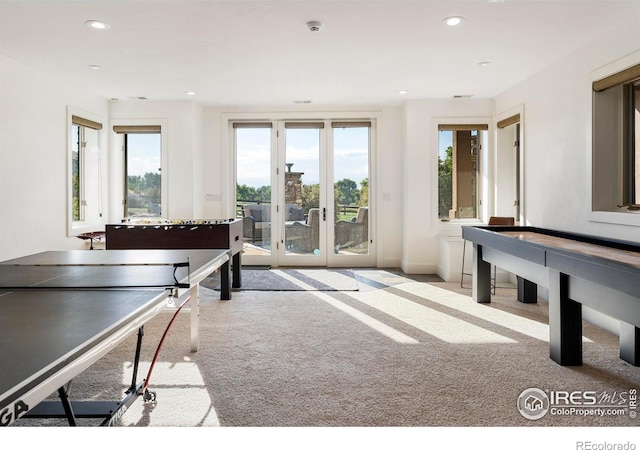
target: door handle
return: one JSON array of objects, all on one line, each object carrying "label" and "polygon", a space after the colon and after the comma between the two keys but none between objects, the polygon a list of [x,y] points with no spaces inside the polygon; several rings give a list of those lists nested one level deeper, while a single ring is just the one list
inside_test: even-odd
[{"label": "door handle", "polygon": [[324,221],[326,221],[326,208],[323,208],[322,212],[323,220]]}]

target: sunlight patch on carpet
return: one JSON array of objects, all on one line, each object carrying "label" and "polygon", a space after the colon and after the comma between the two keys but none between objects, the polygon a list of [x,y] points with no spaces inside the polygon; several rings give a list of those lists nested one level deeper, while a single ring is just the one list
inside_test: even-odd
[{"label": "sunlight patch on carpet", "polygon": [[310,291],[317,290],[336,290],[340,291],[347,290],[358,290],[358,286],[352,271],[349,269],[270,269],[270,273],[287,281],[301,290],[306,290]]},{"label": "sunlight patch on carpet", "polygon": [[[417,344],[419,342],[413,338],[373,318],[359,310],[348,305],[328,295],[318,291],[313,291],[308,293],[313,295],[357,320],[385,336],[397,342],[405,344]],[[283,272],[279,275],[293,283],[294,282],[304,289],[306,288],[305,283],[292,277]]]},{"label": "sunlight patch on carpet", "polygon": [[[273,269],[266,270],[243,270],[241,275],[242,279],[242,287],[235,290],[249,291],[356,291],[360,288],[352,269],[332,269],[320,268],[314,269],[310,268],[298,269],[285,268],[279,269]],[[217,273],[200,282],[202,286],[219,290],[219,276]]]},{"label": "sunlight patch on carpet", "polygon": [[429,335],[448,343],[469,343],[473,344],[500,343],[517,343],[512,339],[450,315],[420,304],[388,291],[378,291],[364,296],[357,293],[347,294],[356,299],[362,301],[368,305]]},{"label": "sunlight patch on carpet", "polygon": [[381,283],[385,285],[390,286],[399,284],[407,282],[412,282],[416,280],[394,273],[384,270],[367,270],[365,271],[361,271],[357,274],[362,278],[365,278],[372,281]]},{"label": "sunlight patch on carpet", "polygon": [[[149,390],[154,391],[157,397],[155,402],[145,403],[141,397],[127,410],[117,425],[121,426],[159,426],[182,427],[207,426],[221,426],[202,376],[196,363],[189,361],[180,362],[156,362],[150,378]],[[130,361],[124,364],[122,382],[124,389],[129,387],[133,371],[133,365]],[[141,361],[138,370],[138,378],[146,377],[151,362]]]},{"label": "sunlight patch on carpet", "polygon": [[[543,323],[497,309],[493,308],[488,305],[475,302],[468,296],[423,283],[406,283],[395,288],[403,291],[456,310],[465,313],[469,314],[495,324],[512,330],[529,337],[537,339],[543,342],[549,342],[549,329],[548,324]],[[583,337],[583,342],[592,342],[589,338]]]}]

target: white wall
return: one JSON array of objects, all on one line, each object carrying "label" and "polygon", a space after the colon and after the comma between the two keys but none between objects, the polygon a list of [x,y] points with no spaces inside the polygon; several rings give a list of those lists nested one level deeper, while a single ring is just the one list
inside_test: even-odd
[{"label": "white wall", "polygon": [[378,239],[378,267],[399,267],[402,259],[403,243],[402,233],[406,219],[405,210],[403,209],[404,197],[402,173],[403,169],[402,154],[402,125],[403,113],[401,108],[389,108],[384,110],[378,122],[377,132],[376,167],[377,185],[375,189],[376,203],[378,207],[376,218],[377,222],[375,231]]},{"label": "white wall", "polygon": [[[163,131],[163,180],[166,197],[165,216],[184,218],[229,218],[234,214],[230,183],[233,179],[234,164],[226,131],[221,128],[223,108],[205,108],[194,101],[109,101],[80,90],[70,83],[50,77],[12,60],[0,56],[2,83],[0,90],[1,110],[0,123],[2,182],[0,193],[2,219],[0,226],[0,258],[5,259],[51,249],[85,248],[85,242],[67,235],[67,106],[105,118],[101,140],[109,152],[109,195],[105,195],[104,202],[109,205],[105,222],[119,222],[122,218],[122,152],[112,131],[113,124],[161,124]],[[371,188],[376,200],[378,221],[375,225],[379,266],[396,267],[400,264],[403,220],[401,174],[401,107],[374,108],[377,121],[375,159],[376,186]],[[339,116],[359,110],[346,106],[330,108]],[[295,109],[285,109],[285,113],[296,113]]]},{"label": "white wall", "polygon": [[0,187],[0,259],[7,259],[45,250],[84,248],[84,242],[77,238],[67,236],[67,106],[105,118],[109,117],[107,101],[79,88],[70,82],[53,78],[13,60],[0,56]]},{"label": "white wall", "polygon": [[489,99],[453,99],[449,100],[408,100],[404,106],[404,123],[402,153],[402,185],[403,197],[402,258],[401,267],[407,273],[437,273],[439,249],[438,235],[461,236],[460,225],[451,223],[441,223],[438,219],[437,191],[438,123],[455,123],[459,121],[488,123],[492,123],[493,111],[493,102]]},{"label": "white wall", "polygon": [[[169,218],[191,219],[200,218],[203,194],[201,161],[203,157],[202,152],[202,107],[192,101],[110,101],[110,125],[137,125],[160,124],[162,128],[163,169],[162,174],[163,184],[162,189],[167,192],[163,197],[163,216]],[[123,214],[122,202],[123,194],[121,181],[123,176],[121,165],[115,164],[111,174],[112,192],[110,209],[112,222],[120,222]],[[112,158],[115,162],[123,157],[119,146],[112,144]]]},{"label": "white wall", "polygon": [[[527,225],[577,232],[640,242],[640,227],[636,226],[589,221],[590,169],[591,73],[640,49],[640,27],[630,22],[627,26],[621,25],[615,32],[568,56],[496,98],[496,110],[497,114],[524,103],[524,205]],[[584,307],[584,318],[614,332],[618,333],[618,322]]]},{"label": "white wall", "polygon": [[228,129],[222,129],[223,121],[222,117],[223,111],[217,108],[208,107],[204,109],[203,118],[203,145],[204,149],[203,158],[204,216],[208,218],[231,218],[235,216],[233,197],[234,193],[229,191],[229,187],[233,182],[235,170],[235,162],[230,156],[229,150],[232,144],[229,140]]},{"label": "white wall", "polygon": [[[166,141],[166,166],[162,176],[168,180],[168,194],[165,217],[174,218],[229,218],[235,215],[233,193],[233,186],[235,166],[232,149],[232,137],[225,120],[229,117],[249,119],[275,119],[318,114],[324,117],[343,117],[373,112],[361,108],[340,106],[319,109],[315,114],[311,108],[300,109],[288,108],[280,110],[250,109],[237,109],[218,107],[201,107],[191,101],[171,102],[145,101],[113,101],[110,110],[111,124],[149,124],[155,121],[163,124],[163,137]],[[403,221],[401,173],[401,110],[399,106],[373,109],[377,124],[374,168],[377,182],[371,189],[376,201],[376,214],[375,235],[377,239],[377,265],[383,267],[398,267],[401,259],[402,225]],[[122,218],[121,210],[122,188],[118,181],[121,177],[121,167],[116,164],[112,171],[111,221],[118,221]],[[112,149],[112,161],[121,158],[119,149],[116,145]]]},{"label": "white wall", "polygon": [[377,238],[377,266],[382,267],[398,267],[401,259],[402,225],[403,219],[401,173],[402,164],[401,153],[401,127],[402,116],[400,107],[367,108],[337,105],[323,108],[296,107],[277,109],[263,109],[205,108],[204,117],[204,142],[205,174],[204,178],[205,202],[204,209],[208,217],[233,217],[234,211],[233,189],[235,165],[232,146],[232,134],[227,125],[228,119],[243,120],[275,120],[312,117],[323,119],[347,118],[352,117],[376,119],[375,131],[376,139],[373,149],[373,167],[375,183],[371,183],[371,200],[375,200],[372,216],[375,220],[372,237]]},{"label": "white wall", "polygon": [[[639,231],[637,227],[590,222],[587,217],[588,161],[589,73],[639,49],[640,28],[628,26],[571,55],[494,99],[409,100],[401,107],[377,108],[377,142],[375,166],[376,235],[378,247],[378,266],[401,266],[407,273],[436,273],[438,264],[438,236],[460,236],[460,226],[437,221],[437,127],[437,119],[486,119],[518,107],[524,108],[524,205],[527,223],[538,226],[586,232],[625,239],[638,240]],[[111,124],[158,119],[164,124],[167,163],[163,175],[167,183],[166,217],[197,218],[218,218],[233,215],[231,184],[234,166],[226,131],[222,129],[222,117],[229,109],[200,106],[196,101],[130,101],[108,102],[63,80],[53,78],[7,58],[0,57],[0,162],[2,169],[0,184],[0,258],[4,259],[47,249],[84,248],[82,241],[67,236],[67,136],[66,107],[70,106],[109,119]],[[121,210],[121,193],[109,196],[109,221],[119,221]],[[112,172],[109,186],[112,194],[123,188],[116,174]],[[359,109],[343,105],[317,111],[355,112]],[[287,108],[282,112],[310,111]],[[110,163],[120,155],[112,154]]]},{"label": "white wall", "polygon": [[496,97],[496,110],[498,114],[520,104],[524,104],[524,206],[527,223],[536,226],[639,241],[640,231],[639,227],[592,222],[588,220],[590,180],[589,163],[590,142],[589,129],[591,118],[590,100],[591,90],[590,72],[640,49],[640,26],[631,24],[619,28],[613,33],[570,55],[543,71]]}]

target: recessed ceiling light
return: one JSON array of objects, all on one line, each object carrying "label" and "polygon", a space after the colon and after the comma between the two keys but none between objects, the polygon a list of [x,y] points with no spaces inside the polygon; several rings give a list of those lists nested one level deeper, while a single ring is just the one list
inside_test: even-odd
[{"label": "recessed ceiling light", "polygon": [[89,27],[89,28],[97,30],[106,30],[110,28],[110,26],[104,22],[97,20],[89,20],[84,23]]},{"label": "recessed ceiling light", "polygon": [[195,96],[196,93],[193,91],[186,91],[185,93],[186,95]]},{"label": "recessed ceiling light", "polygon": [[490,65],[490,61],[482,61],[477,64],[482,67],[486,67],[486,66]]},{"label": "recessed ceiling light", "polygon": [[399,90],[398,93],[400,95],[405,95],[409,92],[406,90]]},{"label": "recessed ceiling light", "polygon": [[458,16],[453,16],[447,18],[443,20],[448,26],[456,26],[463,22],[465,20],[464,17]]},{"label": "recessed ceiling light", "polygon": [[101,68],[101,66],[92,64],[88,66],[90,67],[89,68],[93,69],[94,70],[100,70]]}]

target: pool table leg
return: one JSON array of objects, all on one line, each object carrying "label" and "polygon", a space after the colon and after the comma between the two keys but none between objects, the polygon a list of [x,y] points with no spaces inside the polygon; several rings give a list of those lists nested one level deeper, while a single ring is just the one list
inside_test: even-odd
[{"label": "pool table leg", "polygon": [[526,303],[537,303],[537,284],[530,281],[519,276],[517,276],[517,298],[519,302]]},{"label": "pool table leg", "polygon": [[491,303],[491,264],[483,260],[482,253],[482,246],[475,243],[473,245],[473,261],[472,284],[472,299],[479,303]]},{"label": "pool table leg", "polygon": [[629,363],[635,366],[640,366],[640,329],[631,324],[620,321],[620,358]]},{"label": "pool table leg", "polygon": [[577,366],[582,365],[582,315],[581,304],[569,298],[569,276],[549,268],[549,321],[550,343],[550,358],[562,366]]}]

